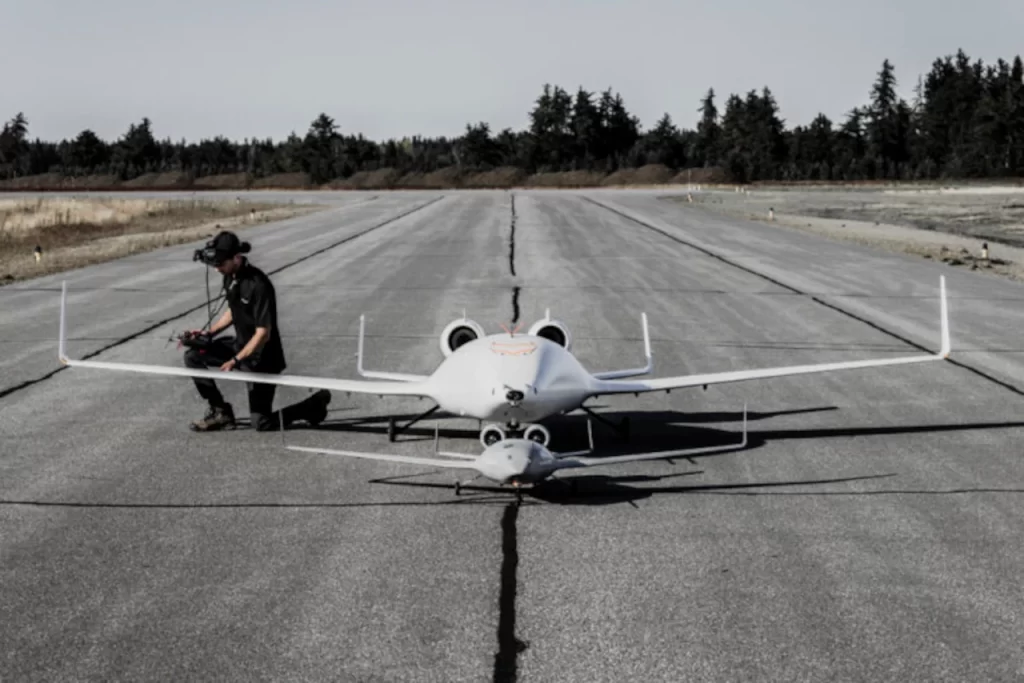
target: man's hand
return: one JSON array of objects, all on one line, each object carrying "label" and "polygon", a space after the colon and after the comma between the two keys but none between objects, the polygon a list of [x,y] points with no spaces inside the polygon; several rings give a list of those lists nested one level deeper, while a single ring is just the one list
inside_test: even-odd
[{"label": "man's hand", "polygon": [[191,347],[202,346],[204,342],[213,338],[206,330],[185,330],[178,335],[178,348],[187,345]]},{"label": "man's hand", "polygon": [[236,364],[233,357],[219,367],[221,371],[229,371],[235,368]]}]

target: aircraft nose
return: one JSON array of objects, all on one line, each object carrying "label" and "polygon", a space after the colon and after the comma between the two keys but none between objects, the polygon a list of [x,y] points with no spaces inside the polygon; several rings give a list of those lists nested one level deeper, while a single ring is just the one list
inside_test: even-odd
[{"label": "aircraft nose", "polygon": [[522,452],[522,446],[517,443],[510,443],[506,441],[494,445],[488,454],[486,468],[493,479],[504,482],[520,477],[525,473],[529,462],[529,457]]},{"label": "aircraft nose", "polygon": [[521,453],[509,453],[504,466],[509,478],[522,475],[526,469],[527,459],[522,457]]}]

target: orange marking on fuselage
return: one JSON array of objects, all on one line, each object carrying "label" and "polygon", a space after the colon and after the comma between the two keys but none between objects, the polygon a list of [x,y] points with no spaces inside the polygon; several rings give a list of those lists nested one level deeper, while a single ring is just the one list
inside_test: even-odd
[{"label": "orange marking on fuselage", "polygon": [[514,341],[508,342],[496,341],[492,341],[491,346],[492,352],[504,355],[527,355],[534,352],[538,347],[533,341]]}]

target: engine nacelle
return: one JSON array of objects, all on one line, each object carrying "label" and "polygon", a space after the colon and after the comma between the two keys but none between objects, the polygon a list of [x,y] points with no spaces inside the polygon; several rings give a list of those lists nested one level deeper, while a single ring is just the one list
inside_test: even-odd
[{"label": "engine nacelle", "polygon": [[467,343],[485,336],[485,332],[481,325],[472,320],[465,318],[460,318],[451,322],[445,327],[440,336],[440,348],[445,357],[449,356],[458,348]]},{"label": "engine nacelle", "polygon": [[534,323],[528,330],[528,334],[543,337],[561,346],[567,350],[571,350],[572,342],[572,335],[567,325],[560,321],[547,317]]},{"label": "engine nacelle", "polygon": [[485,448],[490,446],[499,441],[506,439],[506,432],[500,425],[494,424],[491,424],[484,426],[480,433],[480,442]]},{"label": "engine nacelle", "polygon": [[524,438],[542,444],[540,445],[548,446],[551,439],[550,431],[542,425],[538,424],[532,424],[524,431]]}]

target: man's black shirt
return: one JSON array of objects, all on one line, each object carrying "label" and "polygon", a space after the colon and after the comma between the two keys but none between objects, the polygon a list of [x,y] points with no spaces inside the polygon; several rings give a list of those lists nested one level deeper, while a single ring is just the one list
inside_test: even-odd
[{"label": "man's black shirt", "polygon": [[225,275],[223,283],[236,332],[235,351],[240,351],[255,335],[256,327],[270,327],[270,336],[261,349],[242,361],[245,365],[256,371],[272,373],[281,372],[286,366],[278,324],[275,289],[269,278],[264,272],[245,261],[235,275]]}]

